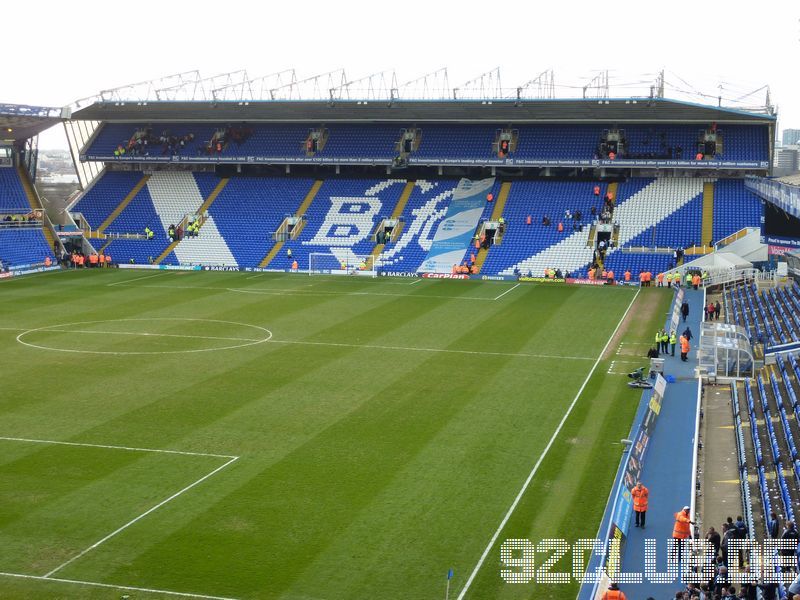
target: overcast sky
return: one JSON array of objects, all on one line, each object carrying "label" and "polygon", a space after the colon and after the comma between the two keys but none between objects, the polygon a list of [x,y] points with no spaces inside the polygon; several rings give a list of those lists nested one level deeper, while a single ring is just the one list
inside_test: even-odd
[{"label": "overcast sky", "polygon": [[[511,89],[552,67],[557,84],[579,86],[600,70],[611,70],[611,97],[646,94],[648,83],[623,88],[620,84],[650,81],[660,69],[666,69],[667,97],[677,95],[672,87],[715,95],[722,92],[724,105],[766,84],[779,111],[779,128],[800,128],[800,77],[796,76],[800,49],[800,3],[795,0],[662,1],[618,0],[611,2],[557,0],[499,1],[448,0],[350,1],[225,2],[200,0],[180,2],[166,0],[50,2],[8,2],[3,5],[3,34],[6,57],[1,64],[0,102],[62,106],[105,89],[194,69],[206,76],[245,68],[252,77],[294,67],[299,79],[343,66],[350,80],[384,69],[395,69],[400,83],[447,65],[452,88],[499,65],[504,88]],[[50,131],[40,137],[40,147],[64,147],[63,134]],[[764,105],[764,91],[742,100],[752,105]],[[557,96],[580,94],[579,90],[559,86]]]}]

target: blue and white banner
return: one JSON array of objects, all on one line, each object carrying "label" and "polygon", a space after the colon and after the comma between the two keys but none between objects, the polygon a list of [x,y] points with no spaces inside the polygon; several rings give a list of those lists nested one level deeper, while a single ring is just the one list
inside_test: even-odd
[{"label": "blue and white banner", "polygon": [[[714,160],[622,159],[558,159],[496,158],[479,159],[442,157],[434,158],[419,158],[412,155],[409,159],[410,165],[439,166],[507,166],[539,168],[546,167],[554,167],[657,168],[676,168],[709,170],[768,169],[769,163],[763,160],[741,161]],[[314,164],[347,165],[393,165],[393,158],[374,157],[268,156],[137,156],[127,155],[116,157],[112,155],[87,153],[79,156],[82,162],[90,161],[136,163],[201,163],[220,164],[224,163],[241,164],[253,163],[260,164]]]},{"label": "blue and white banner", "polygon": [[419,272],[434,273],[450,273],[454,264],[460,264],[471,243],[487,201],[487,195],[494,185],[495,177],[476,181],[462,179],[454,191],[446,216],[439,224],[430,249],[426,258],[419,269]]},{"label": "blue and white banner", "polygon": [[745,187],[763,199],[777,206],[789,214],[800,219],[800,187],[786,184],[780,181],[763,178],[758,178],[753,177],[745,179]]}]

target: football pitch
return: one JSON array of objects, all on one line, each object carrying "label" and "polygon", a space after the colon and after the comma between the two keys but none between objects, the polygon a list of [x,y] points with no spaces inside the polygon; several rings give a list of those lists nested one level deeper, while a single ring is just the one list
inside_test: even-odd
[{"label": "football pitch", "polygon": [[663,290],[515,283],[203,272],[88,270],[21,277],[0,282],[0,598],[250,598],[306,600],[444,598],[448,569],[453,569],[449,598],[574,598],[578,585],[511,585],[502,580],[499,547],[505,538],[594,538],[639,398],[620,373],[645,364],[644,353],[656,327],[661,326],[673,295]]}]

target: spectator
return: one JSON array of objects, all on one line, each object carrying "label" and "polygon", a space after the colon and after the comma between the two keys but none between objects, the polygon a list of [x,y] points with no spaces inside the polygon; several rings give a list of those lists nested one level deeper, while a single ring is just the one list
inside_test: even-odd
[{"label": "spectator", "polygon": [[789,557],[796,554],[796,548],[798,541],[800,538],[796,529],[794,521],[788,521],[785,529],[781,536],[781,540],[792,540],[795,546],[795,550],[779,550],[779,555]]},{"label": "spectator", "polygon": [[715,320],[718,320],[721,312],[721,305],[719,301],[717,301],[714,307],[714,309],[715,317],[714,315]]},{"label": "spectator", "polygon": [[770,537],[774,539],[778,537],[780,525],[778,517],[774,511],[770,513],[770,515],[767,524],[767,532]]},{"label": "spectator", "polygon": [[742,516],[738,516],[734,526],[737,532],[737,539],[746,539],[749,531],[747,526],[743,520]]},{"label": "spectator", "polygon": [[706,540],[711,544],[713,551],[713,559],[715,562],[718,556],[719,556],[721,544],[721,538],[720,534],[716,531],[714,527],[710,527],[705,537]]}]

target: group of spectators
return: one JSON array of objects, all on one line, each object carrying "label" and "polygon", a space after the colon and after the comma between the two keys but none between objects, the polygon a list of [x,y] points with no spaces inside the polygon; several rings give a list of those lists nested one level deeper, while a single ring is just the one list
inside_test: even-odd
[{"label": "group of spectators", "polygon": [[[686,588],[679,591],[673,596],[677,600],[755,600],[760,597],[764,600],[776,600],[778,595],[778,587],[776,583],[762,583],[754,576],[752,580],[741,584],[738,588],[729,582],[728,574],[731,560],[739,565],[746,564],[747,560],[744,552],[739,551],[738,556],[732,556],[729,551],[730,541],[737,539],[747,539],[750,531],[740,515],[735,521],[729,516],[723,524],[721,533],[711,526],[705,536],[712,548],[712,562],[714,570],[713,578],[706,584],[688,584]],[[791,540],[796,549],[800,537],[793,521],[788,521],[785,528],[781,531],[779,517],[772,511],[767,524],[767,535],[773,539]],[[787,598],[800,598],[800,577],[796,577],[788,589]],[[789,557],[796,556],[796,550],[780,550],[782,556]],[[749,568],[744,566],[744,572],[749,572]]]},{"label": "group of spectators", "polygon": [[[86,254],[81,251],[74,251],[68,255],[66,252],[62,255],[62,264],[75,268],[98,268],[109,267],[112,263],[112,259],[111,255],[102,252]],[[45,263],[49,262],[49,257],[46,257]]]},{"label": "group of spectators", "polygon": [[721,312],[721,305],[719,301],[715,303],[710,301],[708,305],[704,307],[705,321],[718,320]]},{"label": "group of spectators", "polygon": [[[114,156],[118,158],[127,155],[135,157],[145,157],[157,154],[164,156],[175,156],[181,154],[195,139],[195,134],[174,135],[168,130],[164,130],[158,136],[149,127],[138,131],[128,140],[119,144],[114,151]],[[245,126],[235,126],[229,125],[224,129],[218,130],[209,141],[199,145],[196,151],[198,156],[203,155],[221,154],[228,143],[232,142],[239,145],[247,141],[252,134],[252,128]]]},{"label": "group of spectators", "polygon": [[9,226],[20,225],[28,223],[32,223],[41,222],[42,218],[41,214],[34,212],[25,214],[7,214],[2,219],[2,224]]},{"label": "group of spectators", "polygon": [[[575,210],[566,209],[563,216],[563,220],[559,221],[557,225],[558,232],[563,232],[565,229],[565,223],[567,223],[567,228],[571,222],[572,231],[582,231],[583,227],[582,223],[583,215],[581,211],[577,209]],[[546,214],[542,216],[541,225],[548,228],[552,223],[550,217]],[[532,216],[527,214],[526,221],[526,225],[532,225]]]},{"label": "group of spectators", "polygon": [[191,133],[179,136],[173,135],[167,130],[162,131],[160,135],[155,135],[150,127],[135,133],[126,143],[118,145],[114,152],[115,158],[126,155],[145,157],[160,149],[160,156],[174,156],[178,154],[189,144],[194,141],[195,134]]}]

